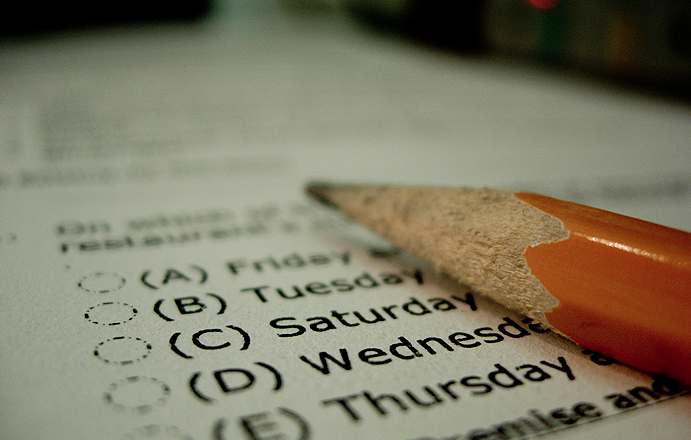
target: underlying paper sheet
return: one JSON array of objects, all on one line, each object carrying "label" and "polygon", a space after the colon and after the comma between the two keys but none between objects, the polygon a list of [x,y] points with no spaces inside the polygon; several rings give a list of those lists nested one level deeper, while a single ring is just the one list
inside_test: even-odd
[{"label": "underlying paper sheet", "polygon": [[141,35],[111,33],[89,40],[73,38],[2,49],[0,173],[0,385],[2,438],[318,439],[361,438],[430,439],[523,439],[558,432],[562,438],[687,438],[691,432],[687,389],[666,379],[652,377],[582,349],[432,271],[426,265],[306,198],[302,189],[309,179],[486,186],[534,190],[691,230],[690,115],[686,107],[613,93],[474,60],[457,59],[340,27],[330,30],[285,25],[272,28],[153,30]]}]

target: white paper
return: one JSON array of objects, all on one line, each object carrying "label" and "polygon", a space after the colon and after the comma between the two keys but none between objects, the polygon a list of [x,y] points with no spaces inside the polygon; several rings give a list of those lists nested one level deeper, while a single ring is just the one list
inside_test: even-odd
[{"label": "white paper", "polygon": [[3,46],[0,58],[0,386],[2,438],[321,439],[379,438],[412,439],[529,438],[558,431],[560,438],[688,438],[690,402],[685,389],[598,357],[551,333],[542,334],[519,316],[434,273],[422,262],[395,252],[391,245],[305,197],[304,186],[310,180],[482,186],[532,190],[691,230],[691,127],[688,107],[522,68],[431,51],[342,24],[292,21],[285,17],[271,25],[253,26],[239,20],[230,25],[114,31]]}]

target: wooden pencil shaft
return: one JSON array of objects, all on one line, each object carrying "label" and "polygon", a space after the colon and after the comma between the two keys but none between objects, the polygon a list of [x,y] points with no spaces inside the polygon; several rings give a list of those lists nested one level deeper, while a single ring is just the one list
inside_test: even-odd
[{"label": "wooden pencil shaft", "polygon": [[691,234],[589,207],[533,194],[486,189],[416,187],[311,185],[308,190],[312,195],[333,206],[392,241],[399,248],[431,263],[439,271],[450,275],[477,291],[521,313],[546,324],[582,345],[647,371],[664,374],[691,385],[691,378]]}]

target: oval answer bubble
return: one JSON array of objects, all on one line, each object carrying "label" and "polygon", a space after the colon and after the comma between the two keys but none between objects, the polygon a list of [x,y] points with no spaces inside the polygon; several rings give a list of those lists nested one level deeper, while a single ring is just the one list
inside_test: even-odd
[{"label": "oval answer bubble", "polygon": [[147,358],[152,349],[151,344],[141,338],[122,336],[118,336],[101,342],[94,348],[94,355],[106,363],[122,365],[129,365]]},{"label": "oval answer bubble", "polygon": [[150,412],[156,406],[161,406],[165,404],[170,394],[170,387],[162,381],[155,378],[140,376],[132,376],[117,381],[109,385],[104,395],[105,401],[119,411],[131,411],[140,414],[144,414]]},{"label": "oval answer bubble", "polygon": [[129,432],[120,438],[123,440],[142,440],[146,439],[159,440],[193,440],[192,436],[174,426],[152,424],[137,428]]},{"label": "oval answer bubble", "polygon": [[94,324],[108,326],[113,326],[123,324],[129,322],[137,316],[138,310],[130,304],[117,302],[104,302],[88,308],[83,317]]},{"label": "oval answer bubble", "polygon": [[115,273],[95,272],[81,278],[76,285],[83,290],[92,293],[107,293],[121,289],[124,286],[126,282],[125,278]]}]

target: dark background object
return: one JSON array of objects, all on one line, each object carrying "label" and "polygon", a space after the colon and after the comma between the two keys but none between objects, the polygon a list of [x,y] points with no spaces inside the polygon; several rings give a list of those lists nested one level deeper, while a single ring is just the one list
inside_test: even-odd
[{"label": "dark background object", "polygon": [[614,83],[624,87],[658,92],[691,100],[691,2],[684,0],[407,0],[344,0],[346,7],[353,15],[376,29],[396,32],[428,44],[466,54],[480,53],[520,62],[529,62],[547,67],[560,74],[577,74]]},{"label": "dark background object", "polygon": [[100,2],[60,1],[39,0],[26,2],[18,1],[5,5],[5,12],[0,15],[0,36],[17,36],[66,30],[70,29],[164,21],[188,21],[203,18],[210,12],[213,0],[124,0]]},{"label": "dark background object", "polygon": [[483,50],[483,12],[485,8],[485,0],[403,0],[399,1],[345,0],[346,9],[355,16],[366,23],[385,29],[400,31],[404,34],[426,43],[467,53],[475,53]]}]

